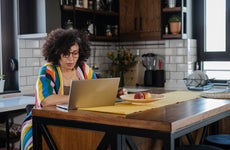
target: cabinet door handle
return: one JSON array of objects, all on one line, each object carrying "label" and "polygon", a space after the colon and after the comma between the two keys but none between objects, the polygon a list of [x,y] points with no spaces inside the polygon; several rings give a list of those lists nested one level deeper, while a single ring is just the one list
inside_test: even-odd
[{"label": "cabinet door handle", "polygon": [[140,23],[139,21],[140,29],[141,31],[142,29],[142,17],[140,17]]},{"label": "cabinet door handle", "polygon": [[136,32],[137,28],[137,17],[135,17],[134,20],[134,29]]}]

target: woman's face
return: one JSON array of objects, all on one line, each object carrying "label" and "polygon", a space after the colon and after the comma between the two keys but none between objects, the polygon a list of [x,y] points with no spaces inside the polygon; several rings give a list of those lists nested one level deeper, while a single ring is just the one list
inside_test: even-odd
[{"label": "woman's face", "polygon": [[68,54],[64,55],[65,54],[61,54],[61,58],[59,62],[61,68],[67,70],[72,70],[74,68],[79,57],[79,48],[78,44],[74,44],[76,45],[71,46]]}]

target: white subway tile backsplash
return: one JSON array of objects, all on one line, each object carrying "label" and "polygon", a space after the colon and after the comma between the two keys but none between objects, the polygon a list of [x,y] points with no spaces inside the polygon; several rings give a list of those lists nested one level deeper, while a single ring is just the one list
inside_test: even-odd
[{"label": "white subway tile backsplash", "polygon": [[37,80],[37,76],[28,76],[27,79],[27,84],[30,85],[35,85]]},{"label": "white subway tile backsplash", "polygon": [[26,44],[25,40],[18,40],[19,48],[21,49],[26,48]]},{"label": "white subway tile backsplash", "polygon": [[197,41],[194,39],[190,39],[189,41],[188,39],[187,45],[188,43],[188,47],[192,48],[196,48],[197,46]]},{"label": "white subway tile backsplash", "polygon": [[33,75],[33,67],[22,67],[24,68],[20,68],[20,76],[29,76]]},{"label": "white subway tile backsplash", "polygon": [[[165,60],[166,79],[165,88],[169,88],[178,89],[186,87],[184,86],[183,78],[187,76],[187,74],[193,70],[194,66],[193,65],[197,58],[196,53],[196,40],[192,39],[186,40],[169,40],[151,41],[129,42],[119,42],[115,43],[109,42],[92,42],[91,51],[91,57],[87,62],[90,66],[99,67],[99,69],[95,71],[101,74],[106,77],[109,77],[111,61],[107,57],[107,53],[111,50],[115,50],[119,47],[125,47],[130,49],[133,54],[138,54],[141,56],[146,53],[153,53],[159,55],[164,56]],[[19,61],[20,71],[19,76],[20,90],[29,90],[34,89],[35,85],[34,81],[36,81],[39,70],[42,65],[46,63],[41,53],[41,50],[44,43],[44,39],[27,40],[19,40]],[[144,69],[141,73],[144,74]],[[144,79],[137,79],[142,81]],[[143,74],[141,77],[143,78]]]},{"label": "white subway tile backsplash", "polygon": [[40,70],[40,66],[38,67],[34,67],[33,73],[34,75],[38,75]]},{"label": "white subway tile backsplash", "polygon": [[170,78],[170,73],[171,72],[167,71],[165,73],[166,80],[169,80]]},{"label": "white subway tile backsplash", "polygon": [[170,40],[165,40],[164,43],[165,45],[161,47],[169,48],[170,46]]},{"label": "white subway tile backsplash", "polygon": [[166,48],[165,51],[165,55],[168,56],[176,55],[177,51],[176,53],[176,48]]},{"label": "white subway tile backsplash", "polygon": [[33,49],[33,57],[41,57],[42,56],[42,52],[40,48],[38,49]]},{"label": "white subway tile backsplash", "polygon": [[165,56],[165,49],[161,48],[156,48],[158,49],[154,49],[153,52],[155,54]]},{"label": "white subway tile backsplash", "polygon": [[157,44],[150,44],[146,45],[146,47],[144,48],[151,49],[155,49],[159,48],[158,42]]},{"label": "white subway tile backsplash", "polygon": [[181,71],[186,72],[188,69],[188,65],[186,64],[177,64],[177,71]]},{"label": "white subway tile backsplash", "polygon": [[40,62],[39,63],[39,58],[27,58],[26,61],[26,65],[30,67],[32,67],[35,66],[33,67],[39,66]]},{"label": "white subway tile backsplash", "polygon": [[184,77],[184,73],[182,72],[170,72],[170,79],[177,80],[182,80]]},{"label": "white subway tile backsplash", "polygon": [[27,84],[26,78],[27,78],[25,75],[24,77],[20,77],[20,86],[26,86]]},{"label": "white subway tile backsplash", "polygon": [[45,40],[39,40],[39,48],[41,48],[42,50],[43,45],[45,42]]},{"label": "white subway tile backsplash", "polygon": [[40,48],[39,40],[26,40],[26,48]]},{"label": "white subway tile backsplash", "polygon": [[28,90],[30,94],[31,90],[33,93],[35,90],[35,86],[33,85],[28,85],[26,86],[20,86],[20,89],[21,91],[26,93]]},{"label": "white subway tile backsplash", "polygon": [[184,41],[186,40],[170,40],[170,45],[168,46],[173,47],[184,47]]},{"label": "white subway tile backsplash", "polygon": [[188,56],[187,59],[188,64],[189,62],[193,62],[197,61],[197,56]]},{"label": "white subway tile backsplash", "polygon": [[20,58],[19,61],[19,65],[20,69],[21,67],[25,67],[26,65],[26,58]]},{"label": "white subway tile backsplash", "polygon": [[165,62],[169,63],[170,61],[170,56],[166,56],[165,54],[164,59],[165,57]]},{"label": "white subway tile backsplash", "polygon": [[187,55],[187,53],[188,53],[186,48],[177,48],[177,53],[175,54],[180,55]]},{"label": "white subway tile backsplash", "polygon": [[20,53],[19,54],[20,56],[18,57],[23,58],[27,57],[32,58],[33,57],[33,53],[32,49],[20,49]]},{"label": "white subway tile backsplash", "polygon": [[177,71],[176,68],[177,70],[176,64],[167,64],[166,62],[165,69],[166,71],[173,72]]},{"label": "white subway tile backsplash", "polygon": [[168,62],[174,64],[177,63],[175,64],[181,63],[185,63],[184,60],[184,56],[171,56],[170,58],[170,62]]},{"label": "white subway tile backsplash", "polygon": [[189,47],[189,43],[187,42],[190,40],[184,40],[184,47],[187,48]]},{"label": "white subway tile backsplash", "polygon": [[186,84],[185,86],[185,81],[183,80],[177,80],[177,84],[180,89],[187,89]]},{"label": "white subway tile backsplash", "polygon": [[45,61],[43,57],[40,57],[39,60],[40,60],[40,64],[39,67],[48,62],[46,60]]},{"label": "white subway tile backsplash", "polygon": [[161,43],[158,41],[146,41],[145,44],[147,45],[151,44],[155,45],[159,45]]}]

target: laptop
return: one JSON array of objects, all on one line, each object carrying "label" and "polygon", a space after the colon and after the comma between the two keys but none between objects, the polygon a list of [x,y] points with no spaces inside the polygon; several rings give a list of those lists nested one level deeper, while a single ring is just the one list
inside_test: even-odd
[{"label": "laptop", "polygon": [[58,107],[56,108],[61,108],[65,110],[72,110],[80,108],[85,108],[103,106],[110,106],[115,104],[117,94],[119,85],[120,78],[103,78],[99,79],[81,80],[73,80],[71,84],[69,96],[69,103],[67,104],[61,104],[55,105]]}]

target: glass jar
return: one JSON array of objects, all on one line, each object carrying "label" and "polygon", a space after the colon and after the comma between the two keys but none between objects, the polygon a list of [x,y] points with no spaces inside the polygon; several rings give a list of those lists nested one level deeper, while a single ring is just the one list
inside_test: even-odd
[{"label": "glass jar", "polygon": [[118,34],[118,25],[114,25],[113,27],[112,25],[112,35],[117,36]]},{"label": "glass jar", "polygon": [[88,2],[88,7],[89,9],[93,9],[93,2],[94,1],[90,0]]},{"label": "glass jar", "polygon": [[66,23],[65,21],[65,25],[64,28],[67,29],[73,29],[73,23],[69,18]]},{"label": "glass jar", "polygon": [[106,30],[106,36],[112,36],[111,27],[110,25],[107,25]]},{"label": "glass jar", "polygon": [[95,9],[98,10],[100,9],[100,0],[96,0],[95,5]]}]

